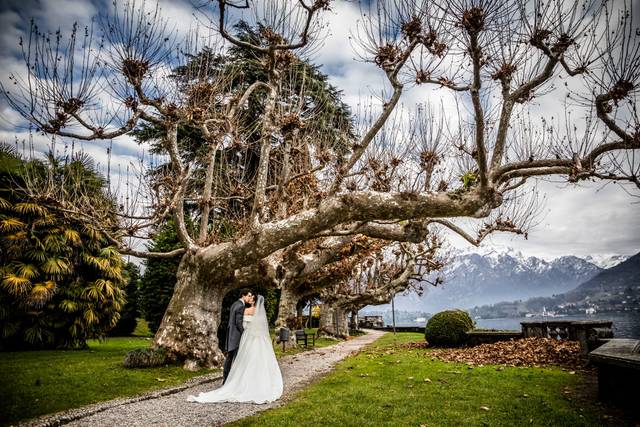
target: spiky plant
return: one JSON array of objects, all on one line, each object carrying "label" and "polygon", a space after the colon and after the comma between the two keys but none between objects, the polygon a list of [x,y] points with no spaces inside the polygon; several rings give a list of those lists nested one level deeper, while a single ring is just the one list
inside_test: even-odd
[{"label": "spiky plant", "polygon": [[4,148],[0,150],[1,164],[10,166],[0,169],[0,348],[4,350],[22,348],[64,348],[85,346],[88,338],[104,336],[118,322],[125,300],[122,257],[99,230],[63,214],[23,191],[26,169],[54,172],[51,175],[63,175],[68,178],[63,185],[86,192],[93,191],[96,198],[104,198],[103,183],[100,176],[86,158],[78,157],[64,164],[23,161],[16,153]]}]

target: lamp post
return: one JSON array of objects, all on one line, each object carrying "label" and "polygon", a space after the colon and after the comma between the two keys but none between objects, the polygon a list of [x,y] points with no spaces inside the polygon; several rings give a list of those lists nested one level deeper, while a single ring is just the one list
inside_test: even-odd
[{"label": "lamp post", "polygon": [[394,335],[396,334],[396,330],[395,313],[395,308],[394,303],[395,295],[393,295],[392,298],[391,302],[392,312],[392,317],[393,333]]}]

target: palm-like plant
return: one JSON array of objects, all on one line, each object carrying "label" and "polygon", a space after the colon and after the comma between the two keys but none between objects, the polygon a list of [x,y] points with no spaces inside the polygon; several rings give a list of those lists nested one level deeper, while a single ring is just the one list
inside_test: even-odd
[{"label": "palm-like plant", "polygon": [[24,162],[14,151],[3,147],[0,151],[3,167],[0,171],[0,349],[33,348],[83,347],[89,337],[103,337],[118,321],[125,299],[122,257],[99,230],[61,212],[21,190],[29,170],[29,179],[49,179],[53,176],[64,176],[66,180],[60,180],[69,192],[81,190],[84,195],[91,191],[96,198],[106,199],[103,189],[104,181],[85,157],[79,156],[64,164],[50,157],[46,163],[35,161]]}]

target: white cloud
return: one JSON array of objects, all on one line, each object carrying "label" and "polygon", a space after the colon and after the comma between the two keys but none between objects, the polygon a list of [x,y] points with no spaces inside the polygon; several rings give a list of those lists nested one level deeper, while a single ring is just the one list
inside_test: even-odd
[{"label": "white cloud", "polygon": [[[543,220],[528,233],[528,238],[510,233],[493,233],[482,242],[482,246],[508,246],[521,250],[524,254],[549,259],[568,254],[579,256],[603,254],[620,254],[631,255],[640,251],[640,221],[638,217],[638,200],[631,197],[616,184],[590,183],[577,185],[569,184],[562,184],[540,181],[537,188],[547,196],[546,207],[542,213]],[[456,247],[469,247],[470,243],[451,233],[450,243]]]}]

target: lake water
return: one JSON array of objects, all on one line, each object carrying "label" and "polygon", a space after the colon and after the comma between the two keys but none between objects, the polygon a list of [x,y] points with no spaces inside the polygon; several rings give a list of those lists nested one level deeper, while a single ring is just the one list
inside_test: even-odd
[{"label": "lake water", "polygon": [[[560,317],[505,318],[487,319],[476,319],[475,321],[478,328],[516,330],[521,330],[520,322],[543,320],[609,320],[613,322],[613,329],[614,337],[619,338],[629,338],[640,339],[640,312],[634,312],[610,313],[599,313],[592,315],[571,315]],[[399,323],[398,326],[422,326],[422,324],[414,323]]]},{"label": "lake water", "polygon": [[481,328],[498,329],[508,329],[521,330],[520,322],[543,320],[609,320],[613,322],[612,328],[613,328],[614,337],[619,338],[631,338],[640,339],[640,312],[625,312],[621,313],[606,313],[590,315],[569,315],[561,317],[555,317],[510,318],[484,319],[476,319],[477,326]]}]

